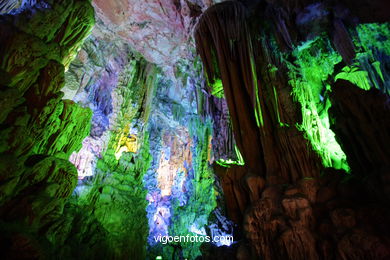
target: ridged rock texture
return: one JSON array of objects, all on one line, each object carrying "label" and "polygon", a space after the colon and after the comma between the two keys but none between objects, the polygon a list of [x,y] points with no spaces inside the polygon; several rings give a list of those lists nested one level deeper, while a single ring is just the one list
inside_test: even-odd
[{"label": "ridged rock texture", "polygon": [[[228,209],[228,214],[242,229],[242,239],[234,252],[209,249],[206,259],[216,259],[226,256],[239,259],[386,259],[390,257],[389,225],[385,219],[389,218],[388,196],[389,184],[389,155],[386,148],[389,141],[388,100],[389,28],[388,24],[357,24],[368,20],[349,2],[341,3],[301,1],[227,1],[211,7],[202,15],[195,32],[196,45],[203,62],[210,92],[213,93],[221,80],[232,123],[234,137],[245,162],[244,166],[231,165],[226,169],[216,166],[216,172],[221,180]],[[371,8],[376,8],[382,3],[359,1]],[[384,22],[387,17],[380,16],[376,19],[370,18],[370,22]],[[368,34],[373,40],[368,43]]]},{"label": "ridged rock texture", "polygon": [[50,231],[63,213],[66,200],[77,186],[77,170],[68,160],[72,152],[80,149],[83,138],[89,134],[92,111],[82,107],[69,100],[62,100],[63,93],[60,91],[65,82],[64,71],[81,45],[90,32],[94,23],[94,11],[89,1],[46,1],[44,5],[36,5],[28,10],[20,10],[16,15],[4,15],[0,17],[0,53],[2,58],[0,66],[1,104],[1,174],[1,197],[0,201],[1,229],[1,250],[5,259],[39,259],[50,257],[57,241]]},{"label": "ridged rock texture", "polygon": [[[213,211],[216,207],[216,190],[221,191],[219,187],[214,187],[214,177],[210,166],[211,154],[211,125],[208,118],[198,117],[197,95],[205,95],[199,90],[202,81],[200,61],[191,68],[194,57],[194,41],[180,39],[189,38],[190,33],[172,25],[172,19],[180,19],[180,8],[167,1],[163,10],[156,2],[145,4],[138,2],[131,3],[136,10],[125,10],[126,19],[147,19],[144,26],[137,29],[126,20],[113,27],[111,19],[121,14],[108,7],[112,4],[97,1],[93,3],[97,16],[97,21],[91,35],[86,41],[65,75],[66,83],[63,89],[66,97],[94,110],[90,135],[84,139],[81,150],[72,154],[70,160],[78,169],[79,182],[74,194],[68,204],[70,215],[76,213],[83,217],[83,230],[72,230],[74,242],[70,245],[73,256],[86,257],[101,255],[111,258],[153,259],[160,254],[166,258],[182,255],[187,257],[200,255],[199,244],[183,244],[180,251],[168,245],[164,247],[156,243],[154,236],[171,234],[184,235],[196,232],[206,233],[205,227],[209,226],[207,232],[219,235],[231,228],[231,224],[223,215],[223,210]],[[165,47],[176,50],[185,47],[180,55],[171,55],[166,49],[160,53],[151,48],[138,49],[145,41],[132,41],[131,38],[141,34],[152,42],[161,40],[159,33],[163,33]],[[92,236],[96,246],[88,250],[89,242],[84,240]],[[169,39],[172,35],[166,32],[174,32],[179,41]],[[67,255],[62,249],[60,255]],[[172,11],[166,13],[165,8]],[[118,8],[124,7],[118,3]]]},{"label": "ridged rock texture", "polygon": [[[201,11],[207,7],[204,3],[183,2],[182,4],[166,1],[163,9],[156,3],[145,4],[134,2],[134,9],[126,9],[127,19],[136,19],[136,22],[124,21],[113,26],[112,21],[118,12],[105,3],[97,1],[92,3],[96,13],[96,23],[91,34],[82,45],[76,45],[78,52],[71,63],[66,63],[67,71],[60,80],[66,83],[59,88],[64,92],[63,100],[72,100],[85,109],[92,111],[92,118],[78,118],[84,123],[91,123],[90,131],[82,135],[74,132],[66,133],[72,141],[77,139],[78,149],[70,149],[66,157],[76,166],[78,179],[76,188],[71,197],[67,199],[61,216],[52,219],[52,225],[45,226],[48,239],[54,244],[50,252],[64,258],[79,258],[83,259],[98,258],[118,259],[127,258],[137,259],[154,258],[159,254],[169,258],[172,254],[187,256],[200,255],[200,243],[183,245],[181,252],[171,247],[161,248],[152,236],[169,234],[186,235],[194,231],[206,234],[205,227],[211,223],[207,230],[215,235],[231,230],[231,224],[223,215],[221,209],[212,214],[216,206],[216,195],[220,188],[214,186],[214,178],[210,167],[211,153],[211,125],[209,119],[198,116],[197,94],[203,95],[199,89],[202,82],[200,64],[191,68],[194,57],[194,43],[190,38],[190,31]],[[166,47],[161,54],[151,47],[140,49],[141,40],[130,40],[138,34]],[[23,15],[23,10],[30,12],[41,2],[20,7],[11,11],[9,16]],[[182,21],[184,16],[192,17],[187,29],[183,29]],[[145,25],[135,31],[133,23],[145,21]],[[189,14],[180,12],[189,4],[193,10]],[[179,55],[169,51],[183,49]],[[49,142],[57,140],[42,138]],[[118,33],[121,28],[126,34]],[[52,11],[46,5],[47,13]]]},{"label": "ridged rock texture", "polygon": [[[339,1],[285,0],[150,0],[7,0],[0,3],[0,256],[4,259],[157,259],[158,255],[165,259],[343,259],[390,259],[390,173],[389,155],[390,33],[387,0],[343,0]],[[234,235],[234,243],[156,243],[156,237],[166,235],[207,235],[211,236]]]}]

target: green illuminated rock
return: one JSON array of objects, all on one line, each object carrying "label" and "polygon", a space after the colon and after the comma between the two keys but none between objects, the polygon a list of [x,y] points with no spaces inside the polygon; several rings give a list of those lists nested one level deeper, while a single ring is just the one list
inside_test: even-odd
[{"label": "green illuminated rock", "polygon": [[[0,95],[3,107],[0,120],[3,124],[0,133],[1,137],[0,156],[1,166],[0,171],[1,187],[0,214],[2,218],[1,230],[5,239],[16,245],[21,241],[18,237],[28,237],[27,242],[32,257],[41,258],[51,258],[57,241],[55,235],[58,222],[65,221],[62,215],[65,203],[77,184],[77,170],[68,160],[71,153],[80,149],[82,140],[89,134],[92,114],[89,109],[83,108],[71,101],[63,101],[61,89],[64,83],[64,72],[81,44],[90,32],[94,22],[94,11],[89,1],[49,1],[50,9],[34,7],[30,14],[23,13],[12,16],[0,17],[0,54],[2,58],[0,65]],[[19,251],[11,247],[5,254],[11,258],[17,257]]]},{"label": "green illuminated rock", "polygon": [[290,70],[289,75],[295,99],[301,104],[302,110],[302,123],[296,126],[301,130],[305,131],[307,139],[310,141],[315,151],[321,156],[324,166],[349,171],[349,167],[346,162],[346,156],[335,139],[335,135],[331,130],[329,124],[328,109],[330,105],[329,101],[326,96],[331,87],[326,83],[327,79],[333,74],[334,66],[342,60],[341,56],[333,50],[328,40],[318,37],[311,41],[303,43],[294,50],[293,54],[296,59],[295,66],[291,64],[288,66]]}]

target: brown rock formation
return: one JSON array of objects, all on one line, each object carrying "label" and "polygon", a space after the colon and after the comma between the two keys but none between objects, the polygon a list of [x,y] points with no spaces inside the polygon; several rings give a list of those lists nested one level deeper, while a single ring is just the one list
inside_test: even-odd
[{"label": "brown rock formation", "polygon": [[[202,58],[209,85],[214,84],[217,79],[221,78],[233,126],[234,136],[245,160],[245,166],[228,168],[225,172],[217,168],[224,190],[229,216],[241,226],[245,237],[237,251],[237,260],[243,255],[255,259],[383,259],[390,258],[389,244],[389,226],[379,219],[389,217],[389,208],[379,206],[386,201],[384,193],[388,190],[388,153],[383,143],[390,143],[388,136],[388,98],[375,91],[367,93],[342,81],[336,82],[332,96],[332,114],[335,119],[333,128],[351,163],[352,177],[343,177],[343,173],[330,169],[324,169],[302,133],[295,125],[302,121],[299,105],[292,99],[287,66],[277,54],[279,47],[288,50],[300,38],[306,39],[308,32],[316,33],[315,25],[320,24],[320,19],[305,29],[290,18],[303,10],[310,11],[311,1],[271,2],[267,5],[259,3],[254,11],[250,11],[240,2],[228,1],[209,8],[200,19],[195,35],[198,52]],[[337,12],[337,8],[332,6],[335,16],[333,25],[322,16],[323,23],[332,25],[335,31],[329,35],[347,65],[355,58],[354,47],[345,27],[348,17]],[[272,21],[277,47],[267,37],[266,27],[270,25],[258,17],[266,14],[260,10],[265,7],[266,12],[276,15]],[[367,183],[361,181],[363,176],[376,176]],[[367,214],[367,207],[375,211],[377,215]],[[378,191],[373,191],[371,187],[379,187]]]}]

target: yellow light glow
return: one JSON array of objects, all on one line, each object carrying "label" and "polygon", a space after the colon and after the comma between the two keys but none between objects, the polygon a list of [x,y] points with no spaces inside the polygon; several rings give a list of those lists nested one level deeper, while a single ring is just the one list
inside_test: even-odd
[{"label": "yellow light glow", "polygon": [[136,153],[138,148],[138,146],[137,137],[134,135],[130,135],[128,136],[123,133],[122,133],[121,137],[118,143],[116,153],[115,151],[115,156],[117,160],[119,160],[123,152],[129,152]]}]

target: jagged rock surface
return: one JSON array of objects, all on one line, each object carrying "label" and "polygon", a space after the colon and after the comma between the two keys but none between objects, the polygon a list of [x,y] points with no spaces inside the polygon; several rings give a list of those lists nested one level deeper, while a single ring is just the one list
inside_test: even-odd
[{"label": "jagged rock surface", "polygon": [[[93,22],[93,13],[90,1],[10,1],[0,3],[0,48],[2,60],[0,67],[0,141],[0,180],[1,252],[8,258],[30,258],[59,257],[77,259],[145,259],[147,240],[150,259],[160,255],[177,258],[203,254],[204,259],[336,259],[389,259],[389,195],[388,152],[382,146],[389,142],[386,97],[378,92],[389,93],[389,53],[385,51],[387,26],[371,24],[358,27],[359,22],[382,22],[388,20],[385,1],[346,0],[336,3],[329,1],[232,1],[210,8],[201,19],[197,35],[198,45],[207,75],[206,80],[201,76],[202,66],[194,54],[193,29],[201,14],[216,1],[198,0],[162,0],[145,2],[132,0],[92,1],[98,19],[91,36],[84,42]],[[228,248],[204,244],[159,247],[150,242],[153,235],[198,233],[213,235],[231,234],[232,225],[215,206],[223,207],[225,201],[229,217],[239,225],[234,239],[241,241]],[[353,175],[322,166],[320,152],[327,166],[343,170],[346,163],[337,152],[324,151],[324,144],[337,144],[334,137],[322,131],[329,122],[347,156]],[[246,164],[227,168],[215,164],[216,180],[209,165],[220,159],[238,161],[237,146],[242,153]],[[323,117],[330,107],[333,121]],[[377,89],[364,93],[356,87]]]},{"label": "jagged rock surface", "polygon": [[[355,86],[354,90],[337,81],[330,98],[323,85],[332,83],[344,66],[357,66],[371,72],[361,57],[367,55],[350,29],[357,24],[357,19],[366,19],[352,5],[350,11],[341,4],[333,5],[326,2],[320,4],[309,1],[270,1],[264,2],[246,1],[242,3],[228,1],[210,8],[201,17],[195,35],[198,52],[202,59],[209,84],[212,88],[221,79],[233,126],[234,136],[245,162],[244,166],[233,166],[224,170],[217,165],[216,172],[220,176],[228,208],[228,215],[242,227],[243,239],[230,257],[240,259],[307,259],[387,259],[390,255],[388,225],[381,220],[389,217],[389,208],[380,206],[388,203],[388,184],[386,143],[389,124],[386,115],[388,98],[378,92],[386,92],[387,69],[381,69],[384,76],[379,80],[374,76],[365,81],[368,86],[378,88],[367,93]],[[322,166],[319,159],[321,149],[315,148],[317,136],[309,136],[310,130],[304,126],[315,111],[304,95],[313,95],[315,102],[332,104],[330,119],[337,139],[343,147],[351,167],[351,175]],[[309,50],[319,57],[319,49],[328,53],[323,59],[334,63],[326,71],[324,67],[311,72],[304,67],[302,52]],[[383,53],[380,63],[387,64],[387,50],[378,48],[375,52]],[[209,248],[205,254],[206,259],[215,259],[212,252],[220,254],[217,249]],[[327,50],[320,45],[319,36],[328,39]],[[310,82],[304,91],[298,91],[306,85],[300,83],[301,78]],[[321,92],[317,94],[307,94],[316,89],[317,83]],[[322,31],[329,26],[334,29],[327,32]],[[326,105],[318,105],[323,107],[321,113],[327,110]],[[362,176],[371,180],[364,183]],[[372,190],[373,184],[378,187],[377,191]],[[341,165],[332,162],[333,168]],[[301,110],[310,114],[300,114]],[[378,17],[379,22],[385,17]],[[362,42],[364,37],[359,33]],[[258,19],[259,15],[266,19]],[[376,32],[381,35],[380,29]]]},{"label": "jagged rock surface", "polygon": [[[21,10],[14,15],[5,15],[0,17],[0,51],[2,58],[0,69],[1,100],[3,108],[1,118],[1,198],[0,207],[2,238],[2,255],[10,259],[21,258],[26,259],[31,257],[40,258],[49,257],[56,241],[49,241],[50,230],[63,212],[66,199],[73,192],[77,182],[77,169],[67,160],[73,151],[80,149],[83,138],[89,134],[92,112],[88,109],[83,108],[70,101],[63,101],[61,89],[64,84],[64,72],[81,44],[89,33],[94,21],[93,9],[88,1],[55,2],[47,1],[50,6],[38,5],[29,10]],[[44,23],[51,20],[51,27]],[[31,15],[26,15],[29,11],[33,11]]]}]

